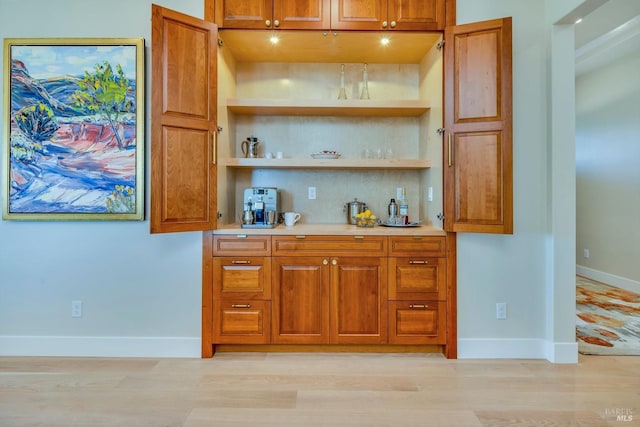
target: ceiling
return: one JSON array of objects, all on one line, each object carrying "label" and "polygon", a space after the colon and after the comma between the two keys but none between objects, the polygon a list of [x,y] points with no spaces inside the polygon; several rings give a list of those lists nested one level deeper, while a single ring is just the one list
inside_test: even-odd
[{"label": "ceiling", "polygon": [[583,74],[640,49],[640,0],[609,0],[585,17],[582,22],[575,26],[576,68],[576,75]]}]

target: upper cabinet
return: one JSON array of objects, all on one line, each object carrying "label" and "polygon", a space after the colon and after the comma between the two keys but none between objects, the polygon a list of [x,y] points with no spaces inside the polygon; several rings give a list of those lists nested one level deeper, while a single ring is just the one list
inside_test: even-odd
[{"label": "upper cabinet", "polygon": [[157,6],[153,4],[152,29],[152,55],[151,168],[151,233],[216,229],[216,162],[217,126],[216,122],[217,46],[217,30],[213,24]]},{"label": "upper cabinet", "polygon": [[[329,29],[330,25],[329,0],[256,0],[252,1],[242,0],[205,0],[205,15],[207,19],[213,21],[221,28],[254,29],[295,29],[316,30]],[[209,14],[215,13],[215,19]]]},{"label": "upper cabinet", "polygon": [[424,31],[443,30],[445,23],[445,0],[331,0],[331,28],[339,30],[372,30],[376,31],[385,30]]},{"label": "upper cabinet", "polygon": [[214,22],[221,28],[232,29],[274,29],[335,30],[371,30],[432,31],[445,29],[445,3],[452,0],[256,0],[252,1],[240,0],[205,0],[205,19]]},{"label": "upper cabinet", "polygon": [[445,141],[444,160],[445,230],[455,232],[513,233],[512,122],[512,25],[511,18],[494,20],[446,28],[445,36]]}]

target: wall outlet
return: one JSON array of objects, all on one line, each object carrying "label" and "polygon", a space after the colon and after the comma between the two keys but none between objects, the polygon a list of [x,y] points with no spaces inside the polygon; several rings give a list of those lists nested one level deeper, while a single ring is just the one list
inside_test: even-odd
[{"label": "wall outlet", "polygon": [[308,199],[311,200],[315,200],[316,198],[316,187],[308,187]]},{"label": "wall outlet", "polygon": [[76,300],[75,300],[71,302],[71,316],[74,317],[82,317],[82,301]]},{"label": "wall outlet", "polygon": [[590,257],[590,253],[589,249],[584,249],[583,252],[583,256],[585,259],[589,259]]},{"label": "wall outlet", "polygon": [[501,320],[503,320],[507,318],[507,304],[505,303],[496,303],[496,319]]}]

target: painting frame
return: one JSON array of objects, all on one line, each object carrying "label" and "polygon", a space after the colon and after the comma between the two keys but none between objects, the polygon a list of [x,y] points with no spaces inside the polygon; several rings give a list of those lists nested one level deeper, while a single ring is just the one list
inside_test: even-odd
[{"label": "painting frame", "polygon": [[74,221],[97,220],[145,220],[145,38],[6,38],[4,42],[3,99],[3,124],[2,218],[6,220]]}]

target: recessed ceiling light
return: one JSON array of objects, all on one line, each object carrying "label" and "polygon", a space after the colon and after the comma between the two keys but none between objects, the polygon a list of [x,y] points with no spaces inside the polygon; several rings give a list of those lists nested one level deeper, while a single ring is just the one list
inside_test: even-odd
[{"label": "recessed ceiling light", "polygon": [[575,22],[575,24],[578,24],[582,22],[583,20],[583,18],[578,18]]}]

